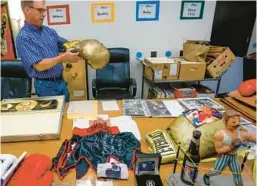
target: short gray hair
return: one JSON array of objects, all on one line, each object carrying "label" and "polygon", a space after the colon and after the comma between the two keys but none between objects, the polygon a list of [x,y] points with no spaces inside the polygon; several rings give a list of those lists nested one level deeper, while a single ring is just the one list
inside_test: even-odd
[{"label": "short gray hair", "polygon": [[[33,2],[36,2],[34,1],[21,0],[21,7],[23,10],[25,6],[32,6]],[[45,2],[45,0],[42,1]]]}]

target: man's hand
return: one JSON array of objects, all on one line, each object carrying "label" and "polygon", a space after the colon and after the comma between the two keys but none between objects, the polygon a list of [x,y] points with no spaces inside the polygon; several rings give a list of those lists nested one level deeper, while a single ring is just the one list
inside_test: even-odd
[{"label": "man's hand", "polygon": [[242,144],[241,140],[239,139],[234,139],[236,140],[232,140],[231,144],[231,148],[234,149],[235,149],[239,148]]},{"label": "man's hand", "polygon": [[76,62],[81,59],[78,55],[79,55],[79,52],[74,53],[73,49],[69,49],[64,53],[62,54],[63,60],[66,61],[72,62]]}]

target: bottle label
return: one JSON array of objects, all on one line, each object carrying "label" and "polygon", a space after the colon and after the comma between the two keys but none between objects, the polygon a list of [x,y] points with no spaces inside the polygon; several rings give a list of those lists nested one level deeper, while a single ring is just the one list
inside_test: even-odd
[{"label": "bottle label", "polygon": [[192,162],[186,161],[184,169],[184,180],[189,181],[187,182],[192,182],[194,175],[195,173],[197,178],[197,174],[198,172],[196,167]]}]

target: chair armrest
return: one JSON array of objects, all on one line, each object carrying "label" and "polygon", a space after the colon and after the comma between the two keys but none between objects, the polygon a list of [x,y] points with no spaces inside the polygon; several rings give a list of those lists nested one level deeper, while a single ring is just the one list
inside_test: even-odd
[{"label": "chair armrest", "polygon": [[137,90],[137,84],[135,79],[134,78],[130,78],[130,86],[132,86],[132,91],[133,97],[135,97]]},{"label": "chair armrest", "polygon": [[92,92],[94,99],[96,96],[97,91],[96,84],[96,79],[93,79],[92,82]]},{"label": "chair armrest", "polygon": [[26,93],[26,94],[28,97],[37,96],[37,94],[35,93]]}]

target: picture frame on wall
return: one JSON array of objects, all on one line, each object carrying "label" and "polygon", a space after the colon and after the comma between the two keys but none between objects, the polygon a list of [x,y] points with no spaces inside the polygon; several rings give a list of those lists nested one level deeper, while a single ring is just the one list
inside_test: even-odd
[{"label": "picture frame on wall", "polygon": [[115,3],[113,2],[98,2],[96,3],[91,3],[91,19],[92,23],[107,23],[114,22],[115,20]]},{"label": "picture frame on wall", "polygon": [[160,5],[160,1],[137,1],[136,4],[136,21],[158,21],[159,19],[159,13]]},{"label": "picture frame on wall", "polygon": [[47,16],[48,25],[61,25],[70,24],[70,9],[68,4],[64,5],[60,5],[46,6]]},{"label": "picture frame on wall", "polygon": [[190,0],[192,1],[184,0],[186,1],[182,1],[181,7],[181,11],[180,18],[182,20],[198,19],[202,19],[203,17],[204,8],[205,4],[205,1],[198,1]]},{"label": "picture frame on wall", "polygon": [[8,3],[6,2],[1,4],[1,59],[4,60],[13,60],[17,58],[16,53],[14,41],[12,29],[11,24],[10,15],[9,17]]}]

